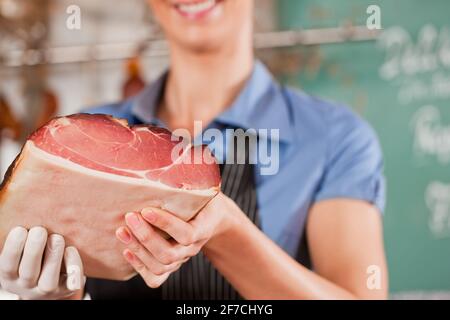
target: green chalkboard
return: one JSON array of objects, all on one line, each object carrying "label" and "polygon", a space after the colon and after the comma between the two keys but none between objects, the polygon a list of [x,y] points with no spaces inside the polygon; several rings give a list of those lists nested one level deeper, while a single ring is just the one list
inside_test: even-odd
[{"label": "green chalkboard", "polygon": [[[378,5],[381,10],[382,33],[377,41],[322,45],[316,48],[296,48],[307,56],[302,61],[314,61],[312,66],[307,63],[295,74],[285,74],[280,77],[286,83],[300,87],[308,93],[342,102],[351,106],[372,124],[379,136],[385,157],[385,170],[388,186],[388,201],[384,219],[386,249],[389,263],[391,292],[395,294],[414,292],[425,294],[433,292],[450,292],[450,17],[450,0],[370,0],[278,0],[281,29],[336,27],[348,20],[358,25],[365,25],[368,17],[366,10],[369,5]],[[316,56],[308,59],[307,54]]]}]

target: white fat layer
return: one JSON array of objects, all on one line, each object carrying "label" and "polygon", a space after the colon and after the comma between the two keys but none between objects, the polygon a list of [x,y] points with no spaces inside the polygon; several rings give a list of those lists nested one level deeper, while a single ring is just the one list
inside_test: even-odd
[{"label": "white fat layer", "polygon": [[87,168],[66,159],[50,154],[35,146],[34,142],[30,140],[26,144],[23,153],[25,153],[27,149],[33,157],[35,156],[43,160],[67,169],[72,171],[76,171],[81,173],[87,175],[116,182],[160,188],[164,190],[170,190],[173,192],[183,192],[195,195],[211,197],[217,193],[218,188],[214,187],[208,189],[194,190],[190,190],[175,188],[164,184],[158,181],[150,180],[148,178],[142,179],[118,175]]},{"label": "white fat layer", "polygon": [[64,127],[70,125],[71,125],[71,120],[69,118],[65,117],[60,117],[62,118],[58,118],[53,122],[53,126],[49,128],[52,130],[52,129],[55,130],[59,127],[58,126]]},{"label": "white fat layer", "polygon": [[215,5],[217,0],[204,0],[206,1],[191,3],[187,4],[189,3],[178,4],[177,7],[179,10],[188,14],[195,14],[211,9]]}]

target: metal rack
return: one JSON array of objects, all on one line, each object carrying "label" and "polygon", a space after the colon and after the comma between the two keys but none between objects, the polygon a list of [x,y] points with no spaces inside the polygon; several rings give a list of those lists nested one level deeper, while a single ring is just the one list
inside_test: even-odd
[{"label": "metal rack", "polygon": [[[135,56],[137,52],[144,57],[163,57],[168,55],[168,49],[166,41],[160,38],[155,39],[151,39],[142,43],[124,43],[102,44],[83,46],[73,46],[49,48],[40,50],[16,50],[8,52],[4,57],[3,66],[8,67],[13,67],[32,66],[42,64],[56,64],[79,63],[94,61],[102,61],[127,59]],[[343,27],[315,29],[282,31],[259,33],[254,35],[254,44],[256,49],[261,49],[283,48],[297,46],[306,46],[339,43],[345,42],[372,41],[377,39],[381,30],[370,30],[365,26],[356,26],[348,25]]]}]

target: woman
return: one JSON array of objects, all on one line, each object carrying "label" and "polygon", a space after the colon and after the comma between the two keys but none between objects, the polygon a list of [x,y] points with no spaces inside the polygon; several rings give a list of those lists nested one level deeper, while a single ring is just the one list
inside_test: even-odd
[{"label": "woman", "polygon": [[[202,210],[194,220],[187,223],[158,208],[151,208],[142,213],[127,213],[123,226],[117,230],[117,239],[125,244],[124,257],[142,277],[121,283],[89,279],[87,289],[93,298],[137,297],[142,298],[232,299],[241,297],[248,299],[382,299],[387,297],[387,272],[383,247],[381,213],[384,203],[384,190],[381,152],[375,136],[369,126],[346,108],[316,99],[299,92],[279,86],[260,62],[254,60],[252,41],[253,0],[211,0],[200,1],[182,0],[149,0],[152,11],[165,32],[170,48],[170,70],[137,97],[123,103],[89,110],[94,113],[106,113],[127,119],[132,123],[150,123],[163,125],[172,130],[183,127],[193,134],[195,121],[201,121],[204,129],[279,129],[279,137],[268,139],[279,146],[279,167],[276,174],[261,175],[261,164],[239,166],[226,163],[222,166],[222,192]],[[57,296],[59,280],[54,272],[51,288],[38,289],[42,274],[49,278],[45,260],[41,271],[39,258],[34,269],[29,266],[26,230],[16,231],[21,237],[12,254],[2,256],[0,265],[16,282],[10,291],[27,295],[25,286],[19,286],[22,269],[33,270],[24,274],[28,287],[43,293],[44,298]],[[40,234],[40,245],[37,256],[41,258],[46,237],[45,231],[32,229],[29,234]],[[63,239],[58,238],[60,245],[55,261],[62,261]],[[156,229],[166,231],[173,239],[165,241]],[[18,257],[26,246],[22,259],[29,267],[24,268]],[[81,298],[82,289],[72,296]]]}]

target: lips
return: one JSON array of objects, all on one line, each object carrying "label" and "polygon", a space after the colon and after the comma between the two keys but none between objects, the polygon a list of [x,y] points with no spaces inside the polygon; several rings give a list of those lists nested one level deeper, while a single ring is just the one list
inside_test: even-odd
[{"label": "lips", "polygon": [[174,4],[174,8],[182,15],[189,18],[194,19],[202,18],[209,13],[216,7],[220,0],[206,0],[202,1],[179,2]]}]

